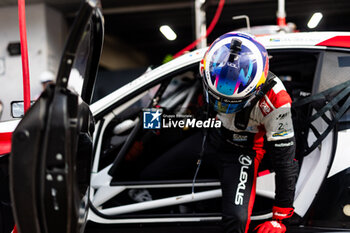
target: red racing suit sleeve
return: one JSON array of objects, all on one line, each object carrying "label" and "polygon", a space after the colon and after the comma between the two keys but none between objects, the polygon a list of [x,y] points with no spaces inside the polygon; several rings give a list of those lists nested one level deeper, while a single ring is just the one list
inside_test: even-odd
[{"label": "red racing suit sleeve", "polygon": [[[282,83],[281,82],[276,85],[277,87],[270,90],[260,102],[260,107],[264,116],[263,122],[266,132],[266,155],[271,157],[273,168],[275,172],[276,193],[274,205],[280,207],[292,207],[295,193],[295,188],[298,172],[298,165],[296,160],[294,159],[296,147],[291,112],[291,99],[285,90]],[[268,105],[271,110],[265,115],[262,108],[264,104]]]}]

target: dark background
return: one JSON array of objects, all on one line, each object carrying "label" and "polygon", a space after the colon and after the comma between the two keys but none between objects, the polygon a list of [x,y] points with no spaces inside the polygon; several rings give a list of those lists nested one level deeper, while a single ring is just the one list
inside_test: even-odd
[{"label": "dark background", "polygon": [[[148,64],[160,64],[167,54],[174,54],[195,40],[194,23],[194,0],[129,0],[125,1],[107,0],[102,0],[102,6],[104,10],[106,31],[106,35],[116,38],[132,47],[141,53],[145,55]],[[286,0],[286,4],[287,22],[292,22],[296,24],[298,30],[303,31],[312,31],[307,28],[307,23],[314,12],[321,12],[323,15],[323,19],[315,30],[322,31],[350,31],[350,0]],[[244,14],[250,16],[251,26],[276,24],[276,13],[278,5],[278,0],[226,0],[221,16],[215,28],[208,39],[208,43],[212,42],[216,37],[227,32],[240,28],[245,27],[245,20],[240,20],[233,21],[232,16],[240,15]],[[46,2],[59,10],[64,11],[67,18],[70,18],[79,5],[79,1],[69,1],[65,0],[57,1],[51,0]],[[209,25],[213,17],[220,0],[206,0],[206,16],[207,26]],[[164,24],[169,24],[177,34],[178,38],[174,41],[168,41],[159,31],[159,27]]]},{"label": "dark background", "polygon": [[[167,54],[174,54],[195,40],[194,27],[194,0],[101,0],[105,15],[106,37],[113,44],[122,44],[126,52],[130,51],[131,57],[136,61],[137,66],[157,65],[161,63]],[[296,24],[298,30],[303,31],[309,31],[306,25],[311,16],[315,12],[319,12],[323,13],[323,18],[318,27],[313,30],[323,31],[350,31],[350,0],[286,0],[286,4],[287,22],[292,22]],[[264,25],[272,25],[276,23],[277,0],[226,0],[222,13],[217,25],[208,39],[208,43],[212,42],[215,38],[224,33],[246,26],[244,20],[233,21],[232,16],[245,14],[249,16],[251,21],[251,26]],[[74,16],[79,7],[81,0],[27,0],[25,4],[40,3],[44,3],[62,12],[70,25]],[[159,25],[168,24],[174,29],[179,37],[174,41],[167,41],[159,31]],[[207,26],[209,25],[217,8],[219,0],[206,0],[206,13]],[[16,5],[18,0],[1,0],[0,5]],[[106,46],[107,49],[111,49],[111,46]]]},{"label": "dark background", "polygon": [[[94,101],[102,97],[143,73],[150,66],[159,66],[167,55],[174,55],[195,40],[195,21],[194,0],[101,0],[105,22],[105,36],[104,49],[101,60],[100,69],[94,96]],[[286,22],[291,22],[295,24],[298,31],[304,32],[311,31],[350,31],[350,0],[285,0]],[[224,33],[247,26],[244,20],[232,20],[232,16],[243,15],[249,15],[251,26],[276,25],[277,17],[278,0],[226,0],[222,13],[216,26],[207,39],[208,44]],[[80,5],[81,0],[28,0],[29,3],[44,2],[48,5],[63,13],[69,26],[73,23],[74,17]],[[218,6],[219,0],[206,0],[205,7],[207,28],[212,20]],[[177,39],[173,41],[168,40],[159,32],[159,27],[165,24],[170,25],[177,34]],[[319,12],[323,13],[323,18],[317,27],[311,30],[306,25],[314,12]]]}]

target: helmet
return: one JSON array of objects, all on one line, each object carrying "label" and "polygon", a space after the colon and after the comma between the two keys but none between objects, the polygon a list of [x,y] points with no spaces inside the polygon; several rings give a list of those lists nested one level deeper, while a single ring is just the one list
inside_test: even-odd
[{"label": "helmet", "polygon": [[250,101],[255,97],[255,93],[259,90],[261,85],[265,82],[268,72],[269,65],[267,52],[263,45],[256,41],[252,36],[245,33],[237,32],[230,32],[221,36],[211,44],[200,64],[200,73],[203,80],[204,89],[207,103],[211,104],[217,112],[232,113],[237,112],[248,106]]}]

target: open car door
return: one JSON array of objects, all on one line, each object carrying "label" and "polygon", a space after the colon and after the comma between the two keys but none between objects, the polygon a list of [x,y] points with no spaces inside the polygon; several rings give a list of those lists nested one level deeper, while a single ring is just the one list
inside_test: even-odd
[{"label": "open car door", "polygon": [[89,107],[101,52],[103,40],[103,18],[101,13],[99,0],[86,0],[82,5],[76,18],[65,47],[55,84],[48,87],[36,102],[28,111],[19,124],[13,134],[12,145],[12,152],[10,160],[10,181],[14,215],[18,231],[22,233],[64,233],[83,232],[87,213],[87,201],[92,149],[92,134],[94,130],[94,121]]}]

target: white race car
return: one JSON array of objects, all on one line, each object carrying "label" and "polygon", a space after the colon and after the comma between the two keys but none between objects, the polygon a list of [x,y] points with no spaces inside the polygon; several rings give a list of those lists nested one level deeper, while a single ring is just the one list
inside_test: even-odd
[{"label": "white race car", "polygon": [[[11,194],[15,219],[21,233],[60,232],[98,232],[102,229],[117,229],[121,232],[142,227],[148,232],[164,231],[164,226],[175,227],[182,231],[194,232],[199,231],[214,232],[218,227],[221,218],[220,207],[221,188],[217,178],[200,170],[198,179],[193,184],[193,175],[164,180],[146,180],[141,175],[144,168],[170,148],[199,130],[192,126],[175,127],[157,116],[158,125],[149,125],[154,119],[147,122],[145,115],[151,109],[162,109],[162,114],[179,118],[189,116],[202,117],[202,89],[199,79],[199,63],[207,49],[197,50],[186,54],[152,70],[89,106],[103,39],[103,22],[101,13],[94,1],[86,1],[80,11],[66,46],[55,85],[51,85],[30,109],[18,125],[12,136],[12,151],[10,157]],[[270,59],[270,70],[282,80],[293,100],[293,118],[297,144],[296,158],[299,162],[300,168],[294,203],[295,213],[290,223],[289,232],[325,232],[350,231],[350,149],[347,145],[350,141],[350,37],[350,33],[340,32],[312,32],[262,36],[257,39],[267,48]],[[257,195],[252,216],[252,226],[271,217],[271,209],[274,197],[274,172],[270,168],[267,154],[260,168],[256,192]],[[68,78],[74,68],[85,78],[80,96],[67,88]],[[179,175],[189,172],[178,170]],[[197,168],[194,162],[193,171]]]}]

